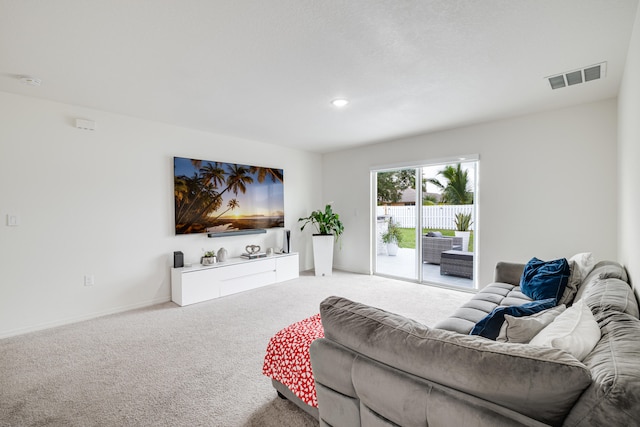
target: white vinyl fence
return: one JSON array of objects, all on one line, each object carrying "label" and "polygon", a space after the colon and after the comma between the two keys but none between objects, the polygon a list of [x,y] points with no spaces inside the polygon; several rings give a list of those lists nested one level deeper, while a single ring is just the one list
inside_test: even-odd
[{"label": "white vinyl fence", "polygon": [[[474,210],[474,205],[435,205],[433,206],[422,206],[423,228],[434,229],[444,229],[455,230],[455,216],[457,213],[472,214],[472,222],[469,229],[474,230],[475,221]],[[377,216],[390,217],[403,228],[415,228],[417,225],[416,210],[416,206],[377,206]]]}]

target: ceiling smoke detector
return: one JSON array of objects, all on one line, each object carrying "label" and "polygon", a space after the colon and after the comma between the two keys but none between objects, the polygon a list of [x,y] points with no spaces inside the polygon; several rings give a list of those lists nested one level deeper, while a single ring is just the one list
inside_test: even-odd
[{"label": "ceiling smoke detector", "polygon": [[20,81],[24,84],[37,87],[41,86],[42,80],[38,78],[30,76],[20,76]]},{"label": "ceiling smoke detector", "polygon": [[333,100],[332,99],[331,103],[334,107],[341,108],[346,106],[350,102],[346,99],[342,98],[338,98]]},{"label": "ceiling smoke detector", "polygon": [[588,66],[581,69],[569,71],[556,75],[545,77],[549,82],[552,89],[556,89],[581,83],[599,79],[605,77],[606,75],[607,62],[603,62],[598,64]]}]

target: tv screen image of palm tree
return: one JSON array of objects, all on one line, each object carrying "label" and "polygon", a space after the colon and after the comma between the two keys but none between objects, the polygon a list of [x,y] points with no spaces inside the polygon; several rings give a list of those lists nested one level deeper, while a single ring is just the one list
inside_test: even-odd
[{"label": "tv screen image of palm tree", "polygon": [[175,233],[182,234],[232,231],[251,229],[264,229],[284,226],[284,185],[283,170],[274,168],[174,157]]}]

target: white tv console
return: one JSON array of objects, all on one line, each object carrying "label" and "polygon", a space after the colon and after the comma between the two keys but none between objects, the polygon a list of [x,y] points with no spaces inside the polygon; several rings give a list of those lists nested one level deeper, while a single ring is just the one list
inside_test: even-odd
[{"label": "white tv console", "polygon": [[292,279],[299,277],[299,258],[297,253],[289,253],[248,260],[244,258],[232,258],[227,261],[211,265],[195,265],[191,267],[171,268],[171,300],[181,306],[192,304]]}]

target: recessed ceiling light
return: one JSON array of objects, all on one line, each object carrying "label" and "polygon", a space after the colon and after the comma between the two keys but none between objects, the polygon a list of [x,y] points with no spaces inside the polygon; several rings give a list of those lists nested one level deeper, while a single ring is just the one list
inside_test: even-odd
[{"label": "recessed ceiling light", "polygon": [[342,98],[338,98],[331,101],[331,103],[334,107],[341,108],[349,104],[349,101],[346,99]]},{"label": "recessed ceiling light", "polygon": [[41,85],[42,81],[41,79],[35,77],[29,76],[20,76],[20,80],[22,83],[27,85],[39,87]]}]

